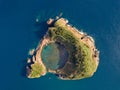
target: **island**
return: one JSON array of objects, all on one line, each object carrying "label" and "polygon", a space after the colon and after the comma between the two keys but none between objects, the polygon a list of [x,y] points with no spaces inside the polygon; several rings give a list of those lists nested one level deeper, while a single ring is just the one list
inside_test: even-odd
[{"label": "island", "polygon": [[[99,62],[99,52],[96,48],[95,43],[92,37],[87,35],[87,33],[83,33],[85,32],[79,30],[70,24],[69,23],[67,19],[60,17],[58,17],[54,19],[51,18],[46,22],[48,26],[48,29],[46,33],[42,39],[41,39],[37,48],[30,51],[31,58],[28,58],[27,63],[27,68],[26,66],[27,72],[27,77],[30,78],[38,78],[45,75],[49,72],[55,75],[60,79],[65,80],[77,80],[90,77],[96,72]],[[43,50],[44,49],[48,49],[48,50],[48,52]],[[50,45],[51,45],[51,47],[47,47]],[[48,48],[52,48],[53,49],[50,49]],[[47,55],[48,53],[49,52],[49,55]],[[56,50],[54,50],[55,47]],[[48,63],[50,65],[47,65]],[[46,60],[43,60],[44,59]],[[46,63],[47,61],[47,64]],[[50,64],[51,63],[53,64]],[[57,66],[54,66],[55,65]],[[52,67],[53,66],[55,67]]]}]

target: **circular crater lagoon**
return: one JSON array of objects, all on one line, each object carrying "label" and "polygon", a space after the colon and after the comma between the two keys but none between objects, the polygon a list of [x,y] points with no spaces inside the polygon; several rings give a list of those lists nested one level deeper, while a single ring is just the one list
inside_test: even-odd
[{"label": "circular crater lagoon", "polygon": [[68,56],[69,56],[68,52],[65,47],[66,46],[59,44],[61,43],[51,43],[49,44],[43,48],[41,55],[42,57],[43,62],[46,66],[48,69],[55,70],[63,67],[67,61],[68,60]]}]

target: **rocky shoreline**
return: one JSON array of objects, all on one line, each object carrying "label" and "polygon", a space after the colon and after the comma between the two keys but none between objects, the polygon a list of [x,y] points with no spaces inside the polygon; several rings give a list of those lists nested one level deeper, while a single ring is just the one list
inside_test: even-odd
[{"label": "rocky shoreline", "polygon": [[[87,46],[89,47],[92,53],[91,54],[93,55],[91,55],[93,59],[94,61],[95,59],[96,65],[97,67],[99,63],[99,51],[96,49],[95,44],[95,43],[92,37],[88,36],[86,33],[82,32],[81,32],[77,29],[69,24],[68,25],[68,20],[64,19],[66,18],[62,18],[52,19],[50,18],[47,22],[48,26],[54,25],[53,24],[54,22],[60,20],[61,20],[63,26],[64,24],[68,30],[72,33],[82,42]],[[49,29],[48,30],[46,34],[45,34],[43,38],[40,42],[37,48],[36,49],[36,50],[31,51],[32,58],[28,58],[28,64],[30,64],[29,68],[28,66],[26,67],[27,71],[27,77],[30,78],[35,78],[30,76],[31,70],[32,65],[34,65],[36,63],[40,64],[42,66],[42,70],[40,76],[36,76],[38,77],[43,76],[48,72],[50,72],[56,74],[56,71],[55,70],[51,70],[49,69],[48,71],[45,65],[42,60],[41,55],[42,49],[47,45],[50,43],[54,43],[56,41],[51,40],[48,33]],[[62,79],[64,79],[64,77],[60,75],[59,77]],[[33,53],[34,51],[34,55]],[[32,64],[31,63],[32,61]]]}]

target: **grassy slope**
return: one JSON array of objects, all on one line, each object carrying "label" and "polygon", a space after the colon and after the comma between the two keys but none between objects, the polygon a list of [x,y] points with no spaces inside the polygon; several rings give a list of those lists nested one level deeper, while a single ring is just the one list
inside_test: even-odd
[{"label": "grassy slope", "polygon": [[37,63],[35,63],[31,65],[31,71],[28,77],[31,78],[37,78],[41,76],[42,72],[43,69],[41,68],[43,68],[41,64]]},{"label": "grassy slope", "polygon": [[55,24],[55,27],[53,28],[49,28],[49,34],[51,38],[52,39],[60,42],[64,44],[69,51],[69,62],[71,63],[67,63],[63,68],[64,69],[59,70],[61,71],[57,73],[59,73],[63,75],[65,75],[63,76],[69,79],[79,79],[89,77],[93,75],[93,74],[96,70],[96,68],[97,68],[95,63],[94,60],[92,60],[91,52],[89,47],[88,47],[84,44],[78,40],[78,38],[74,35],[68,30],[67,30],[66,26],[59,21],[58,20]]}]

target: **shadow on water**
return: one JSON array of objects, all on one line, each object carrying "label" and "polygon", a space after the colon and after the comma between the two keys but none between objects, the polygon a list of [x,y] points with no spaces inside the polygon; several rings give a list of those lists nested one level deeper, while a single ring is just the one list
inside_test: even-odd
[{"label": "shadow on water", "polygon": [[46,21],[41,21],[43,22],[37,22],[36,21],[35,26],[37,29],[35,32],[35,33],[40,40],[43,36],[44,36],[48,29],[48,25],[47,25]]},{"label": "shadow on water", "polygon": [[[47,20],[40,19],[42,18],[40,17],[36,17],[38,18],[38,22],[36,22],[35,21],[34,26],[36,30],[35,33],[39,41],[40,40],[44,37],[44,36],[46,33],[48,29],[48,27],[47,23],[48,17]],[[21,71],[21,75],[26,78],[27,72],[26,66],[28,66],[30,69],[30,65],[32,65],[27,63],[27,59],[22,62],[23,64],[22,70]],[[60,67],[58,68],[61,68],[64,64],[64,62],[63,64],[64,60],[62,61],[60,60],[58,64],[59,65],[60,63]],[[32,56],[29,56],[27,57],[31,59]],[[44,15],[45,15],[47,14],[44,14],[43,17],[44,19],[45,17]],[[61,53],[60,56],[61,57],[62,57]],[[56,15],[56,14],[55,13],[55,15]],[[54,15],[54,17],[55,17],[55,16]],[[42,21],[39,21],[40,20]],[[32,63],[32,62],[31,61],[31,63]]]},{"label": "shadow on water", "polygon": [[23,62],[22,61],[23,65],[21,73],[21,76],[25,77],[26,79],[28,71],[26,67],[27,67],[31,68],[31,64],[35,63],[32,61],[32,56],[36,54],[35,53],[31,56],[30,54],[28,57],[30,59],[30,63],[27,63],[27,59],[26,58]]},{"label": "shadow on water", "polygon": [[57,42],[57,46],[59,50],[60,53],[59,54],[60,59],[58,63],[59,67],[57,68],[59,69],[63,67],[64,67],[64,66],[68,59],[69,55],[68,51],[67,50],[64,45],[61,44]]},{"label": "shadow on water", "polygon": [[23,62],[22,62],[24,66],[22,67],[21,76],[25,78],[26,78],[26,66],[27,64],[25,59]]},{"label": "shadow on water", "polygon": [[65,46],[59,43],[60,42],[54,42],[56,43],[52,43],[48,45],[45,47],[44,48],[42,52],[42,59],[44,64],[45,64],[47,68],[54,70],[58,69],[63,68],[63,67],[67,61],[68,60],[68,56],[69,56],[68,52],[65,47]]},{"label": "shadow on water", "polygon": [[[41,40],[46,33],[48,29],[47,21],[50,17],[54,18],[58,13],[58,9],[55,13],[55,11],[51,11],[45,10],[44,11],[39,13],[36,17],[36,20],[39,20],[35,22],[33,26],[34,26],[35,30],[36,28],[35,34],[40,42],[40,40]],[[27,71],[26,66],[30,67],[31,63],[33,63],[32,61],[29,65],[27,62],[27,59],[26,59],[21,63],[23,64],[21,72],[21,76],[25,77],[26,79]],[[33,56],[29,56],[27,57],[31,59],[32,57]]]},{"label": "shadow on water", "polygon": [[[36,26],[34,27],[38,29],[35,31],[35,33],[39,40],[42,38],[43,38],[43,37],[47,31],[48,30],[48,26],[46,22],[47,21],[44,21],[40,22],[36,22],[34,26]],[[27,70],[26,67],[27,65],[30,69],[30,65],[34,62],[32,62],[32,56],[28,55],[30,56],[27,57],[31,59],[31,63],[28,64],[27,61],[27,59],[22,62],[23,63],[22,72],[21,70],[21,75],[26,78],[27,74]],[[35,55],[35,54],[36,53],[32,54]]]}]

